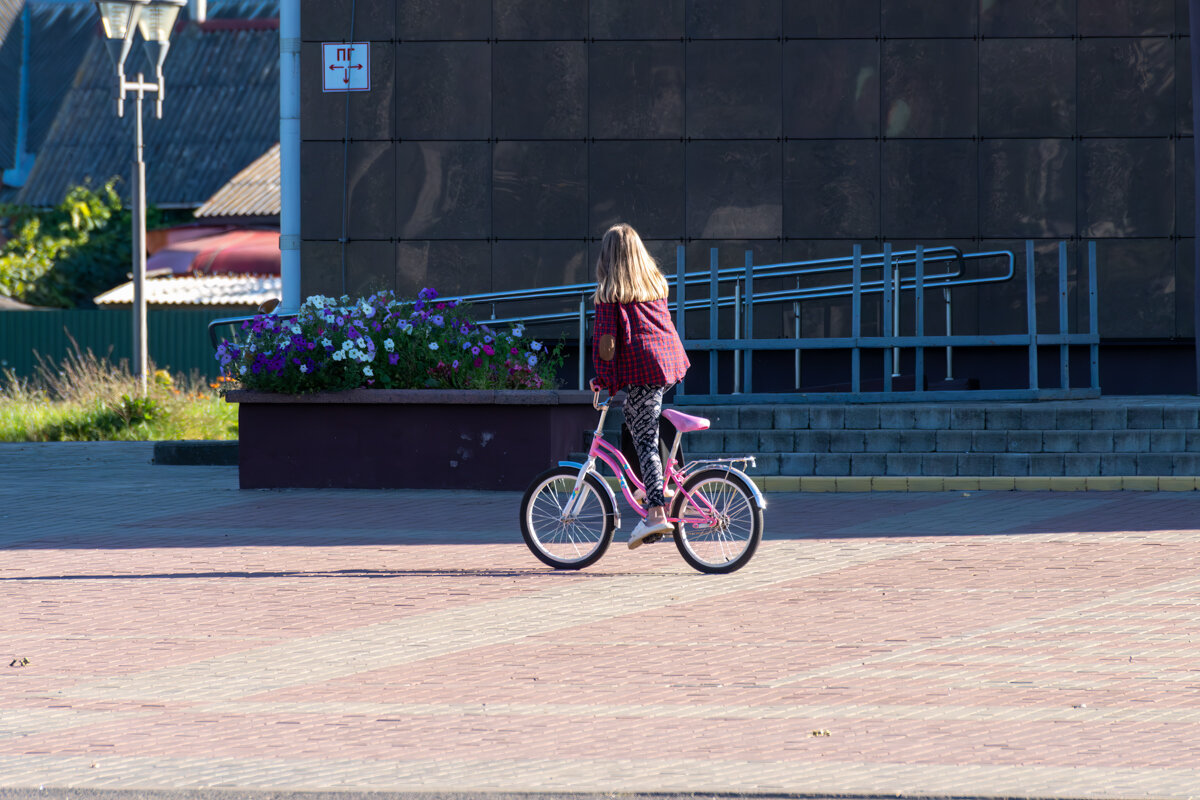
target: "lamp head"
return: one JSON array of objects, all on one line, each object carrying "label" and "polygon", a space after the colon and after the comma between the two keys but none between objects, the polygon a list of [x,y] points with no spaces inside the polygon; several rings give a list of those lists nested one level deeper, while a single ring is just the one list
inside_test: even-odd
[{"label": "lamp head", "polygon": [[145,55],[156,76],[161,76],[163,67],[170,45],[170,37],[181,9],[187,4],[187,0],[150,0],[149,4],[143,8],[138,20],[138,27],[142,35]]},{"label": "lamp head", "polygon": [[153,41],[164,43],[168,41],[182,8],[186,6],[188,0],[149,0],[148,4],[142,11],[137,23],[144,40],[148,42]]},{"label": "lamp head", "polygon": [[101,16],[102,27],[106,38],[106,44],[109,54],[119,71],[123,73],[124,62],[128,54],[143,6],[147,4],[149,0],[94,0]]}]

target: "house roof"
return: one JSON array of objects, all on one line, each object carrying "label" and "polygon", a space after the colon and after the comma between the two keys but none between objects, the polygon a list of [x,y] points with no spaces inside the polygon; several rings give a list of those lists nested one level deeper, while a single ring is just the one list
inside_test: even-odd
[{"label": "house roof", "polygon": [[275,143],[270,149],[235,176],[194,212],[197,218],[243,216],[278,216],[281,210],[280,187],[280,167],[279,144]]},{"label": "house roof", "polygon": [[[91,3],[38,0],[0,0],[0,170],[17,167],[16,139],[19,121],[20,91],[20,73],[23,59],[24,11],[28,6],[30,26],[28,64],[28,88],[25,151],[35,155],[42,145],[91,41],[97,37],[97,14]],[[5,191],[7,200],[16,193],[10,188]]]},{"label": "house roof", "polygon": [[5,295],[0,295],[0,311],[32,310],[38,307],[21,302]]},{"label": "house roof", "polygon": [[[278,21],[217,19],[203,24],[190,23],[174,35],[165,65],[166,93],[162,120],[155,119],[152,98],[145,104],[144,125],[148,202],[163,207],[198,207],[235,175],[278,141]],[[113,176],[123,176],[117,190],[128,200],[134,123],[132,99],[127,100],[125,118],[116,117],[114,99],[115,73],[99,35],[91,41],[27,180],[15,202],[38,206],[57,205],[72,186],[89,181],[98,185]],[[145,63],[136,45],[126,69],[130,76]]]},{"label": "house roof", "polygon": [[176,274],[190,273],[205,274],[232,273],[279,276],[280,270],[279,230],[234,229],[176,241],[155,252],[147,261],[147,269],[169,269]]},{"label": "house roof", "polygon": [[[282,278],[274,276],[232,275],[222,274],[199,276],[178,276],[148,279],[145,283],[146,303],[153,305],[170,305],[257,306],[269,299],[282,297]],[[129,282],[116,287],[95,297],[94,301],[98,306],[113,305],[130,305],[133,301],[133,283]]]}]

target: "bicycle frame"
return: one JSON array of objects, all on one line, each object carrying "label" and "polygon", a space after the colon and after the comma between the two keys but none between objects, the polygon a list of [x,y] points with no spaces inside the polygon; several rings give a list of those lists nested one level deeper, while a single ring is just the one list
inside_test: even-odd
[{"label": "bicycle frame", "polygon": [[[598,397],[592,403],[600,412],[599,421],[593,435],[587,458],[580,468],[571,497],[564,510],[564,517],[574,516],[579,511],[576,507],[582,496],[581,487],[586,475],[590,472],[595,473],[597,459],[606,464],[616,475],[626,503],[643,519],[648,515],[648,508],[639,503],[634,496],[634,491],[639,490],[645,492],[645,485],[634,473],[631,466],[620,450],[603,437],[603,427],[609,408],[609,400],[599,404]],[[675,485],[677,493],[681,493],[687,497],[692,508],[704,508],[709,512],[717,512],[704,496],[697,497],[685,491],[683,484],[688,474],[687,470],[675,468],[675,456],[682,438],[682,432],[677,432],[669,456],[663,466],[665,486]],[[668,522],[679,523],[681,519],[668,517]],[[630,483],[636,488],[631,490]]]}]

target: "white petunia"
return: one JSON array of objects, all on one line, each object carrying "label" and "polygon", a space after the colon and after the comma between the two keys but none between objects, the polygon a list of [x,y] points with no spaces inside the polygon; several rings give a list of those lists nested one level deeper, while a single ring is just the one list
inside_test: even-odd
[{"label": "white petunia", "polygon": [[240,374],[244,375],[247,371],[247,367],[245,365],[241,365],[239,369],[239,374]]},{"label": "white petunia", "polygon": [[307,373],[308,369],[307,365],[303,364],[301,364],[299,368],[301,373]]},{"label": "white petunia", "polygon": [[373,371],[370,366],[364,366],[363,371],[364,375],[368,377],[373,377]]},{"label": "white petunia", "polygon": [[439,349],[439,345],[435,342],[431,342],[429,345],[429,349],[435,351]]},{"label": "white petunia", "polygon": [[385,348],[388,352],[392,352],[394,349],[394,341],[390,338],[386,338],[383,343]]}]

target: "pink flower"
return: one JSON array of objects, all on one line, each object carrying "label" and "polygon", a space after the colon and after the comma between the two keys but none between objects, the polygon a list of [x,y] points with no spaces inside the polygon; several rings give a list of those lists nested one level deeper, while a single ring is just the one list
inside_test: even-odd
[{"label": "pink flower", "polygon": [[494,355],[495,352],[493,346],[486,344],[482,346],[483,352],[490,356],[490,355]]}]

